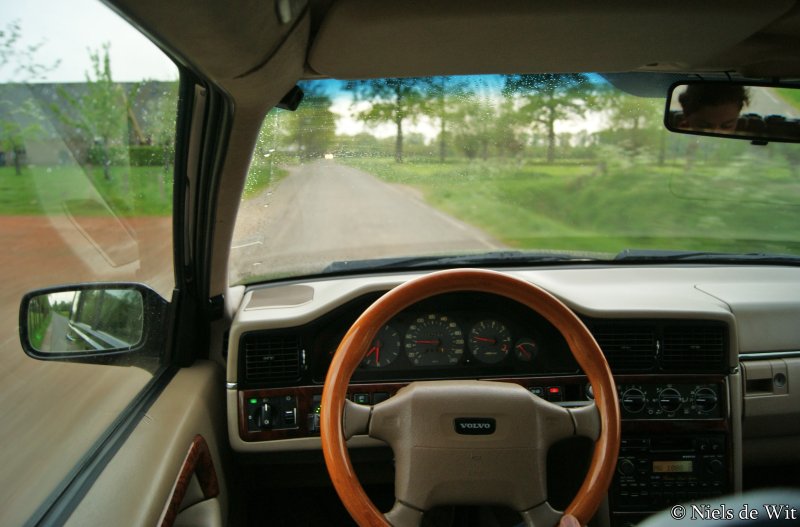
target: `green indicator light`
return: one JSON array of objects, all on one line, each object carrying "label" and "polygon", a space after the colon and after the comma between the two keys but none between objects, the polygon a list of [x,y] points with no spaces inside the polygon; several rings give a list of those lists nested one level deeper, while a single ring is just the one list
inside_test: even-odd
[{"label": "green indicator light", "polygon": [[257,404],[258,400],[256,398],[252,398],[249,400],[250,404]]}]

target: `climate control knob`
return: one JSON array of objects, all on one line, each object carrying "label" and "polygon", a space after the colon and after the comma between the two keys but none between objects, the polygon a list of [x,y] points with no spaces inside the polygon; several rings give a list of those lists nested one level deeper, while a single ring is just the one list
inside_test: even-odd
[{"label": "climate control knob", "polygon": [[724,471],[725,467],[722,461],[718,459],[710,459],[706,464],[706,469],[708,473],[715,475],[721,474]]},{"label": "climate control knob", "polygon": [[645,394],[639,388],[628,388],[623,394],[621,398],[621,404],[624,410],[630,413],[636,413],[640,412],[645,408],[646,402]]},{"label": "climate control knob", "polygon": [[716,408],[718,400],[717,394],[710,388],[704,387],[696,389],[693,395],[693,402],[696,410],[703,413],[707,413],[712,411]]},{"label": "climate control knob", "polygon": [[659,393],[658,400],[660,408],[664,411],[669,413],[673,413],[680,409],[682,402],[682,398],[680,392],[674,388],[665,388]]}]

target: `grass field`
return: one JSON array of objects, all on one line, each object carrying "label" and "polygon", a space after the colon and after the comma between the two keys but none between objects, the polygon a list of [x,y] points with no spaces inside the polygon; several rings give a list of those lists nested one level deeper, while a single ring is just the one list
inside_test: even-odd
[{"label": "grass field", "polygon": [[775,91],[779,97],[790,104],[796,108],[800,109],[800,90],[794,89],[776,89]]},{"label": "grass field", "polygon": [[107,215],[110,208],[118,216],[156,216],[172,214],[172,173],[167,173],[160,167],[112,167],[110,180],[105,179],[101,168],[94,168],[85,172],[81,167],[27,167],[17,176],[12,167],[0,167],[0,215],[33,215],[58,212],[55,210],[66,202],[87,204],[78,213],[86,215]]},{"label": "grass field", "polygon": [[389,158],[354,158],[343,161],[373,174],[388,182],[410,186],[419,190],[429,204],[483,230],[509,246],[522,249],[546,249],[614,253],[624,248],[800,253],[800,211],[797,198],[800,194],[800,180],[792,175],[785,160],[739,159],[719,168],[698,164],[687,170],[684,162],[665,166],[635,166],[617,169],[603,168],[596,163],[561,165],[530,165],[507,162],[486,162],[416,163],[412,161],[399,165]]},{"label": "grass field", "polygon": [[286,169],[275,166],[263,165],[254,165],[249,169],[242,198],[247,199],[257,195],[269,186],[275,184],[285,177],[289,173]]}]

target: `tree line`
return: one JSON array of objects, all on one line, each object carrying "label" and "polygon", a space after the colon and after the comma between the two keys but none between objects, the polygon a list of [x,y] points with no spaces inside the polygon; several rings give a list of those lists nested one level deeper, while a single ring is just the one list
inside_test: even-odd
[{"label": "tree line", "polygon": [[4,164],[13,164],[18,175],[28,160],[28,146],[38,142],[53,150],[58,150],[63,163],[71,158],[79,163],[102,167],[103,178],[110,181],[112,177],[111,167],[117,165],[160,165],[169,170],[174,152],[178,83],[149,81],[117,83],[112,76],[109,44],[89,50],[90,68],[85,74],[85,82],[54,84],[45,83],[47,76],[59,66],[59,61],[47,63],[37,59],[38,45],[21,46],[21,30],[19,22],[10,22],[0,33],[0,71],[15,80],[0,86],[0,150]]},{"label": "tree line", "polygon": [[[259,142],[260,150],[276,149],[294,153],[302,158],[313,158],[329,153],[347,154],[352,150],[370,150],[387,154],[389,147],[396,162],[402,163],[409,150],[444,162],[449,158],[486,159],[490,157],[510,158],[533,153],[540,154],[544,162],[553,163],[567,151],[576,156],[601,143],[616,144],[636,155],[647,149],[661,152],[656,156],[663,159],[666,146],[659,137],[663,107],[663,100],[645,99],[622,94],[586,74],[526,74],[485,77],[464,77],[442,76],[425,78],[373,79],[344,82],[332,88],[324,83],[301,83],[306,96],[297,112],[274,110],[266,119]],[[337,120],[341,118],[333,109],[336,97],[349,99],[349,118],[365,124],[366,131],[354,137],[336,133]],[[558,133],[557,122],[584,120],[589,114],[608,123],[605,130],[595,133],[582,132]],[[393,127],[393,137],[380,139],[368,130],[384,126]],[[429,125],[426,136],[415,130],[423,120]]]}]

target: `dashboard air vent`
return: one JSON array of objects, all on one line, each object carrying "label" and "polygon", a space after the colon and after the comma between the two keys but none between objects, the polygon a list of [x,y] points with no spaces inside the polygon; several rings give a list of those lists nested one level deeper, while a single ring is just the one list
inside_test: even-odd
[{"label": "dashboard air vent", "polygon": [[278,381],[294,381],[300,377],[300,360],[301,348],[299,336],[295,335],[267,335],[255,333],[245,335],[243,342],[245,365],[245,377],[248,382],[263,381],[269,382]]},{"label": "dashboard air vent", "polygon": [[725,328],[721,325],[677,325],[675,326],[665,326],[663,333],[663,348],[661,360],[662,369],[670,371],[681,370],[695,371],[702,370],[715,370],[722,367],[726,348]]},{"label": "dashboard air vent", "polygon": [[643,372],[653,370],[655,366],[656,346],[656,338],[654,328],[640,325],[610,325],[593,328],[592,332],[611,367],[613,372]]}]

